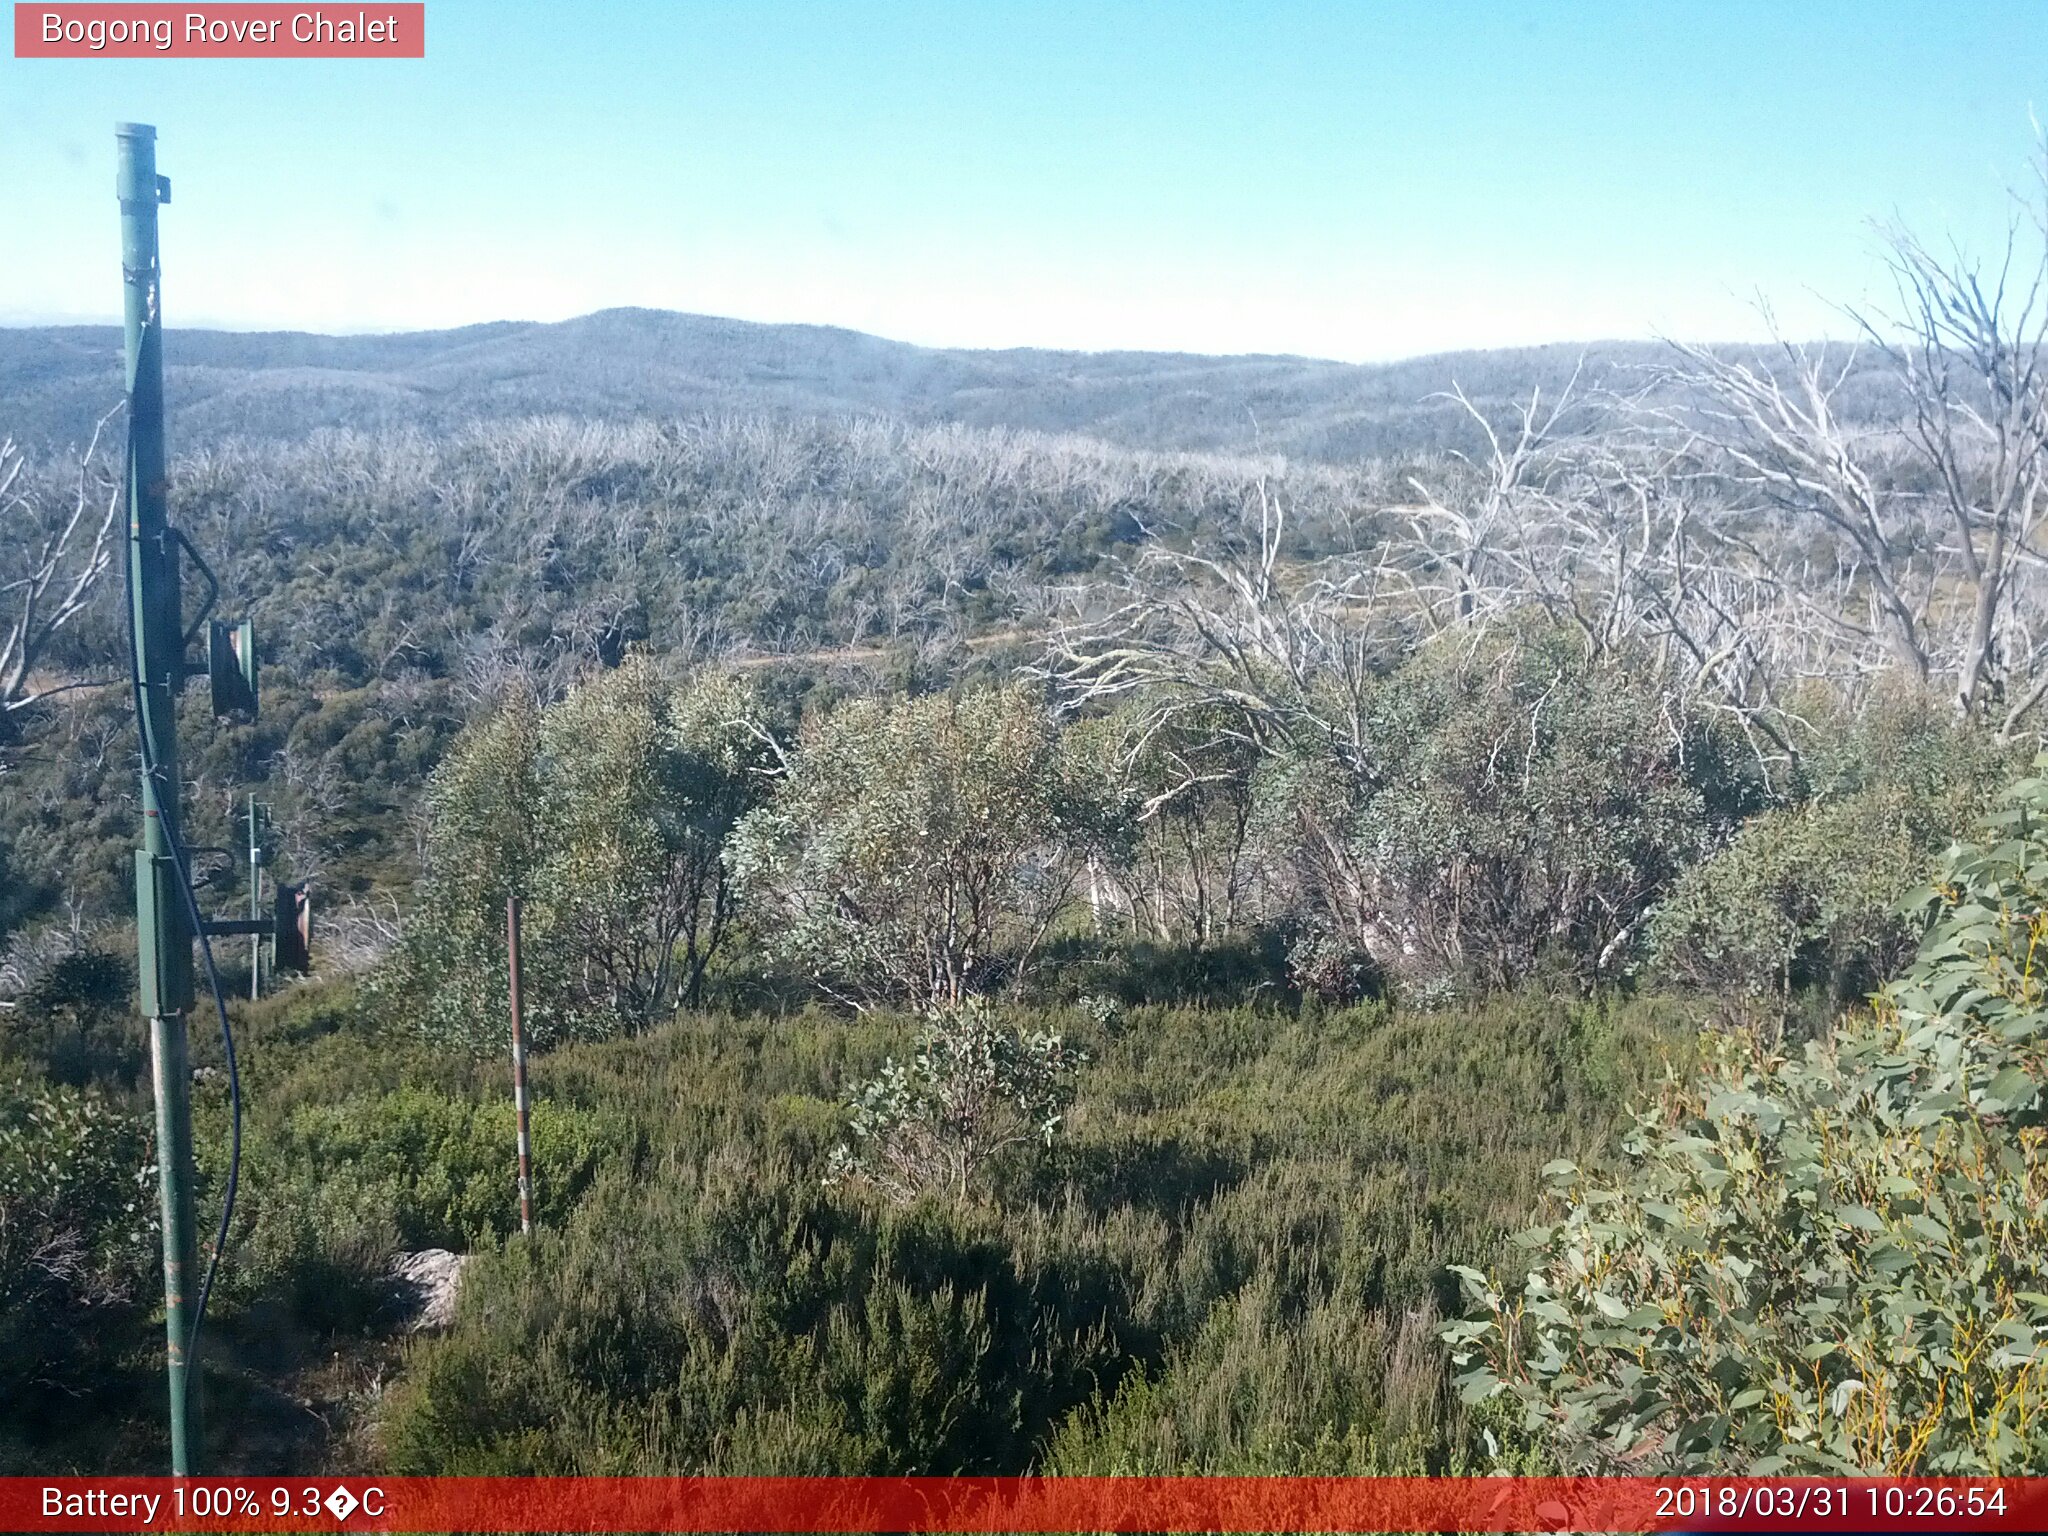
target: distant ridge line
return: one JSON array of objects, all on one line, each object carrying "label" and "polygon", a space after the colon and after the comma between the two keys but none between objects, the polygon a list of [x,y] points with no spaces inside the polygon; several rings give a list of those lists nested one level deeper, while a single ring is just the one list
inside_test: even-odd
[{"label": "distant ridge line", "polygon": [[[1598,342],[1444,354],[1368,365],[1278,354],[930,348],[835,326],[767,323],[648,309],[614,308],[559,322],[496,321],[445,330],[333,336],[301,331],[167,330],[165,348],[173,451],[237,437],[296,437],[321,427],[450,429],[474,421],[547,414],[610,420],[728,414],[823,417],[862,415],[1085,435],[1140,449],[1276,453],[1331,462],[1475,447],[1471,425],[1457,404],[1436,397],[1457,383],[1483,408],[1505,409],[1537,387],[1554,396],[1583,358],[1589,387],[1669,353],[1659,342]],[[0,327],[0,433],[43,448],[81,441],[120,392],[119,328],[110,325]]]}]

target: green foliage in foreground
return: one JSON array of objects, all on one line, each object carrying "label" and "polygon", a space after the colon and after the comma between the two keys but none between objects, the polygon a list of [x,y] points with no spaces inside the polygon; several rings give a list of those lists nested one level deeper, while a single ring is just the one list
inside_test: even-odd
[{"label": "green foliage in foreground", "polygon": [[[274,1356],[388,1318],[394,1300],[387,1272],[393,1253],[430,1247],[464,1250],[491,1245],[518,1227],[512,1160],[514,1127],[507,1065],[438,1052],[406,1031],[371,1024],[348,993],[316,994],[266,1005],[246,1026],[240,1039],[246,1115],[241,1192],[233,1245],[220,1274],[221,1328]],[[536,1154],[550,1173],[535,1189],[542,1218],[563,1218],[601,1169],[633,1151],[632,1130],[617,1113],[562,1103],[538,1094],[531,1117]],[[204,1205],[218,1198],[227,1141],[225,1103],[203,1086],[194,1107]]]},{"label": "green foliage in foreground", "polygon": [[[764,1178],[726,1162],[701,1171],[676,1169],[659,1191],[610,1184],[570,1233],[515,1246],[483,1270],[464,1298],[468,1333],[425,1354],[410,1377],[385,1441],[394,1468],[484,1473],[642,1471],[660,1467],[783,1473],[931,1472],[1019,1465],[1048,1413],[1085,1396],[1094,1373],[1114,1365],[1107,1275],[1083,1291],[1066,1274],[1021,1268],[994,1232],[936,1206],[882,1219],[829,1201],[815,1184],[771,1167]],[[632,1241],[597,1240],[606,1229]]]},{"label": "green foliage in foreground", "polygon": [[1662,1052],[1651,1008],[1524,995],[1441,1014],[1134,1008],[1110,1036],[1081,1009],[1018,1015],[1020,1029],[1055,1028],[1091,1052],[1053,1148],[989,1184],[994,1205],[930,1197],[899,1207],[822,1181],[846,1125],[841,1095],[911,1043],[912,1021],[896,1017],[689,1018],[640,1039],[572,1046],[536,1062],[537,1088],[563,1107],[603,1106],[628,1118],[644,1151],[612,1164],[570,1215],[475,1262],[452,1333],[417,1347],[383,1417],[383,1450],[394,1472],[1020,1472],[1035,1467],[1140,1471],[1300,1470],[1464,1465],[1442,1359],[1425,1346],[1447,1258],[1494,1245],[1536,1194],[1536,1168],[1557,1142],[1591,1151],[1618,1130],[1612,1108]]},{"label": "green foliage in foreground", "polygon": [[1988,823],[1983,844],[1954,852],[1922,909],[1929,931],[1916,962],[1877,1002],[1795,1057],[1765,1057],[1733,1040],[1699,1081],[1671,1084],[1627,1142],[1634,1166],[1618,1185],[1555,1163],[1556,1219],[1523,1234],[1531,1265],[1514,1296],[1472,1268],[1460,1271],[1479,1315],[1448,1328],[1468,1400],[1509,1393],[1563,1462],[1577,1467],[1729,1472],[2015,1473],[2048,1465],[2048,1390],[2042,1342],[2048,1334],[2048,1165],[2043,1158],[2048,1029],[2048,780],[2027,779]]},{"label": "green foliage in foreground", "polygon": [[0,1080],[0,1473],[36,1471],[30,1449],[66,1432],[91,1432],[95,1417],[119,1417],[115,1398],[127,1382],[120,1352],[138,1298],[155,1274],[155,1178],[143,1122],[100,1094],[18,1080]]}]

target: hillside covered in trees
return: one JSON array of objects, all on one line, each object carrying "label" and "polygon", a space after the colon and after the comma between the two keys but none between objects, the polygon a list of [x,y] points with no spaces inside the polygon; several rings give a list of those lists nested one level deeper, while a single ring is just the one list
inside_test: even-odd
[{"label": "hillside covered in trees", "polygon": [[[1627,387],[1664,356],[1657,344],[1613,343],[1452,354],[1361,366],[1301,357],[932,349],[828,327],[762,324],[651,310],[610,310],[558,323],[504,323],[437,332],[352,336],[169,330],[166,359],[172,442],[192,449],[239,438],[298,439],[321,428],[447,430],[548,415],[615,421],[660,418],[876,419],[1086,436],[1131,448],[1199,452],[1263,452],[1334,463],[1478,445],[1469,417],[1447,394],[1456,387],[1495,411],[1525,399],[1533,388],[1554,394],[1579,370],[1589,383]],[[56,448],[81,443],[121,389],[118,327],[0,328],[0,398],[9,401],[8,433],[21,443]],[[1886,380],[1873,368],[1842,398],[1865,409]]]},{"label": "hillside covered in trees", "polygon": [[[215,723],[185,700],[191,840],[226,849],[252,789],[273,808],[277,872],[317,891],[319,975],[242,1004],[243,1195],[205,1348],[211,1465],[444,1472],[2014,1471],[2041,1467],[2040,1031],[2042,785],[2026,775],[2048,729],[2048,400],[2037,316],[1903,240],[1903,318],[1846,347],[1499,359],[1458,398],[1421,400],[1451,366],[916,353],[855,337],[633,315],[414,338],[187,338],[170,383],[187,401],[171,507],[264,643],[262,716]],[[159,1460],[146,1060],[131,1001],[134,755],[106,549],[115,475],[89,435],[106,338],[48,331],[0,340],[0,402],[25,424],[0,457],[0,595],[0,1208],[0,1470],[143,1468]],[[524,906],[539,1230],[520,1237],[512,1189],[504,910]],[[435,1247],[469,1255],[451,1327],[411,1335],[394,1259]],[[195,1041],[206,1209],[225,1183],[220,1050]],[[204,899],[241,900],[231,862],[208,860]]]}]

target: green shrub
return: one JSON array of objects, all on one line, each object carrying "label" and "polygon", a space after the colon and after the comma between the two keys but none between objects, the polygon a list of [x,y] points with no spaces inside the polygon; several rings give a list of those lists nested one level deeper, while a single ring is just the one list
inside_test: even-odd
[{"label": "green shrub", "polygon": [[132,1006],[133,967],[129,961],[92,944],[66,948],[38,970],[0,1018],[0,1052],[24,1061],[48,1080],[77,1088],[94,1084],[124,1090],[147,1078],[148,1047],[144,1029]]},{"label": "green shrub", "polygon": [[[0,1284],[12,1300],[43,1284],[55,1284],[86,1300],[124,1295],[130,1281],[148,1270],[156,1215],[156,1185],[148,1124],[96,1093],[16,1079],[0,1088]],[[5,1315],[23,1320],[10,1303]]]},{"label": "green shrub", "polygon": [[1169,1352],[1159,1371],[1132,1373],[1114,1393],[1069,1419],[1049,1448],[1046,1470],[1061,1475],[1387,1475],[1441,1470],[1450,1404],[1433,1339],[1436,1312],[1426,1303],[1395,1319],[1354,1295],[1314,1295],[1298,1301],[1269,1272],[1213,1306],[1192,1339]]},{"label": "green shrub", "polygon": [[[424,1047],[407,1035],[385,1042],[334,1016],[316,995],[309,1005],[268,1010],[244,1044],[246,1121],[241,1189],[231,1253],[219,1272],[220,1315],[252,1346],[263,1340],[280,1359],[301,1338],[372,1331],[394,1317],[389,1262],[399,1250],[442,1247],[463,1251],[490,1246],[518,1227],[514,1107],[500,1086],[494,1094],[471,1081],[484,1070],[459,1057],[437,1074],[412,1057]],[[603,1166],[637,1156],[639,1137],[620,1110],[570,1104],[536,1092],[531,1111],[536,1219],[563,1222]],[[226,1146],[225,1107],[209,1093],[195,1108],[203,1204],[219,1199]]]},{"label": "green shrub", "polygon": [[610,1183],[566,1231],[515,1244],[473,1267],[456,1332],[422,1348],[384,1423],[385,1449],[393,1470],[418,1473],[665,1472],[687,1467],[713,1473],[963,1473],[1019,1466],[1053,1417],[1084,1397],[1105,1357],[1105,1328],[1082,1311],[1086,1302],[1019,1268],[997,1235],[933,1207],[881,1215],[841,1207],[785,1167],[679,1176],[657,1190]]},{"label": "green shrub", "polygon": [[1920,881],[1928,862],[1981,815],[2014,768],[2010,753],[1983,733],[1958,724],[1936,699],[1890,691],[1853,721],[1819,710],[1814,745],[1801,766],[1798,802],[1766,812],[1743,826],[1724,849],[1682,874],[1651,924],[1652,972],[1668,984],[1703,991],[1742,1011],[1762,1001],[1782,1010],[1794,992],[1810,988],[1832,1004],[1859,998],[1895,973],[1911,955],[1917,935],[1898,909],[1899,898]]},{"label": "green shrub", "polygon": [[1911,955],[1916,938],[1898,908],[1899,899],[1922,876],[1930,851],[1899,791],[1870,789],[1841,800],[1769,811],[1746,825],[1723,851],[1687,872],[1652,919],[1653,972],[1667,984],[1704,991],[1738,1005],[1767,1001],[1782,1007],[1797,988],[1816,987],[1830,1000],[1846,1001],[1879,985]]},{"label": "green shrub", "polygon": [[[516,1229],[515,1112],[510,1099],[465,1102],[428,1090],[403,1087],[387,1095],[328,1106],[302,1105],[287,1122],[282,1152],[296,1167],[360,1191],[381,1191],[402,1246],[464,1248]],[[568,1108],[541,1097],[531,1104],[536,1216],[555,1223],[565,1217],[604,1159],[625,1149],[626,1133],[614,1115]]]},{"label": "green shrub", "polygon": [[92,1092],[0,1079],[0,1383],[0,1470],[40,1470],[19,1460],[55,1433],[116,1411],[107,1399],[124,1387],[121,1358],[145,1318],[156,1270],[156,1184],[148,1122]]},{"label": "green shrub", "polygon": [[229,1256],[219,1271],[214,1318],[222,1326],[232,1325],[245,1348],[287,1361],[304,1335],[321,1340],[340,1334],[359,1334],[395,1320],[398,1299],[389,1274],[393,1256],[405,1246],[393,1218],[393,1191],[387,1186],[358,1186],[351,1178],[278,1177],[270,1165],[250,1168]]},{"label": "green shrub", "polygon": [[[1471,647],[1446,643],[1427,647],[1375,686],[1370,703],[1370,762],[1345,789],[1326,771],[1303,771],[1274,785],[1296,799],[1314,891],[1329,908],[1303,937],[1303,981],[1341,994],[1357,985],[1345,979],[1347,946],[1426,1003],[1454,995],[1462,984],[1503,987],[1551,965],[1585,978],[1621,974],[1633,957],[1644,916],[1681,870],[1718,844],[1741,816],[1761,803],[1762,785],[1725,734],[1703,718],[1689,717],[1625,657],[1593,658],[1561,632],[1539,631]],[[1333,805],[1351,802],[1342,826],[1330,826]]]},{"label": "green shrub", "polygon": [[2048,1101],[2048,984],[2039,950],[2048,928],[2048,781],[2027,779],[1986,827],[1987,842],[1954,852],[1919,911],[1931,927],[1915,964],[1876,1004],[1795,1055],[1766,1054],[1748,1035],[1727,1038],[1704,1076],[1671,1084],[1630,1135],[1628,1178],[1611,1186],[1554,1163],[1554,1217],[1523,1235],[1531,1267],[1512,1288],[1460,1270],[1477,1315],[1446,1330],[1471,1400],[1509,1393],[1566,1466],[1640,1471],[1943,1474],[2018,1472],[2048,1464],[2048,1389],[2040,1368],[2048,1318]]},{"label": "green shrub", "polygon": [[831,995],[852,1002],[951,1003],[1028,964],[1065,908],[1086,851],[1110,837],[1113,807],[1099,771],[1062,736],[1040,698],[1020,686],[896,700],[853,699],[807,729],[772,800],[739,822],[728,855],[740,888],[757,913],[767,945]]},{"label": "green shrub", "polygon": [[734,902],[722,847],[735,821],[757,796],[763,746],[745,724],[753,700],[732,675],[705,671],[678,687],[664,680],[649,657],[635,655],[544,709],[520,694],[464,731],[428,785],[426,865],[405,942],[381,979],[385,1014],[406,1017],[430,1037],[481,1053],[499,1046],[508,1012],[506,900],[524,900],[522,977],[528,1041],[536,1047],[645,1029],[701,995],[708,966],[730,931]]},{"label": "green shrub", "polygon": [[1022,1032],[999,1024],[986,1002],[973,999],[934,1011],[920,1031],[915,1055],[904,1065],[889,1059],[876,1078],[859,1086],[852,1094],[850,1140],[835,1149],[828,1179],[869,1184],[900,1204],[932,1191],[963,1199],[993,1176],[1006,1154],[1031,1145],[1050,1146],[1075,1093],[1074,1079],[1087,1056],[1050,1031]]}]

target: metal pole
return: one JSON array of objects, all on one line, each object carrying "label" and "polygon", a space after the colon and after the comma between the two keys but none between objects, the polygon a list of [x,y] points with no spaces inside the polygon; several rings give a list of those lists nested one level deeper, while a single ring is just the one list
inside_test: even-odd
[{"label": "metal pole", "polygon": [[515,1094],[516,1135],[520,1229],[523,1235],[531,1230],[531,1195],[529,1106],[521,997],[520,922],[521,900],[514,895],[507,901],[507,932],[513,1075]]},{"label": "metal pole", "polygon": [[139,991],[150,1034],[160,1177],[172,1471],[178,1476],[193,1473],[198,1414],[196,1384],[187,1377],[197,1278],[186,1013],[193,1000],[192,941],[166,828],[177,826],[179,776],[175,735],[175,703],[185,673],[178,555],[167,529],[157,209],[170,187],[155,171],[155,128],[140,124],[117,124],[117,183],[122,235],[125,363],[130,407],[128,562],[145,767],[142,777],[143,845],[136,853]]},{"label": "metal pole", "polygon": [[[264,916],[261,903],[261,884],[262,850],[259,832],[259,806],[253,792],[248,800],[248,851],[249,855],[250,919],[260,922]],[[251,934],[250,998],[252,1002],[260,1000],[262,976],[262,935]]]}]

